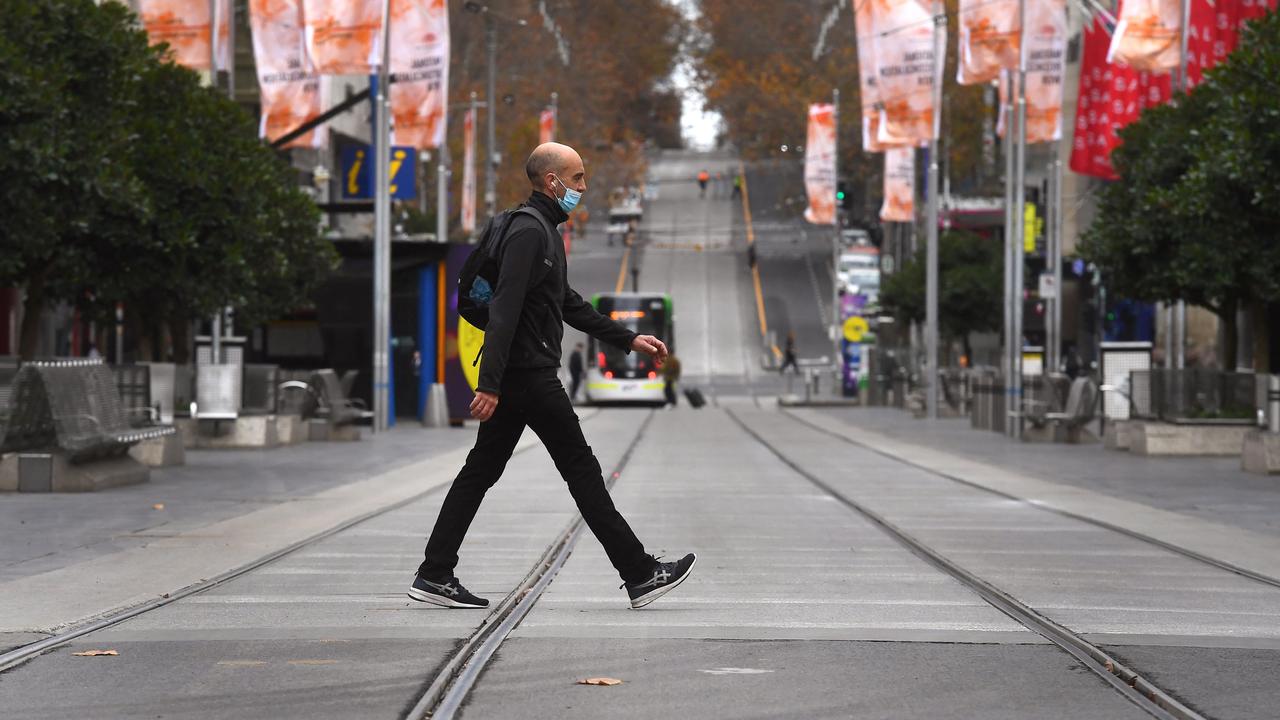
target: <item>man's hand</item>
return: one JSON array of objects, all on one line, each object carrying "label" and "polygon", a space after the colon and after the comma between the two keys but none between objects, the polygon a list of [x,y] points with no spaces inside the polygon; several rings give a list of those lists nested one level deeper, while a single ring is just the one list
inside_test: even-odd
[{"label": "man's hand", "polygon": [[481,391],[477,391],[470,405],[470,410],[472,417],[483,422],[489,420],[495,411],[499,401],[499,396],[494,394]]},{"label": "man's hand", "polygon": [[651,335],[637,335],[632,344],[632,350],[639,352],[643,352],[655,358],[657,365],[661,366],[668,356],[668,350],[665,344],[657,338]]}]

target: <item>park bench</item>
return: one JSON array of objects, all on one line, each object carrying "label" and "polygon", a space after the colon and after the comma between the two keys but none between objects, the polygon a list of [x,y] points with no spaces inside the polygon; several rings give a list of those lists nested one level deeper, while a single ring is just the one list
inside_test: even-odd
[{"label": "park bench", "polygon": [[[124,457],[132,446],[140,442],[173,434],[174,427],[154,425],[150,408],[124,407],[112,371],[99,360],[56,360],[24,363],[16,375],[11,390],[10,412],[4,424],[0,450],[6,453],[38,454],[49,463],[48,486],[29,488],[43,490],[82,490],[147,480],[146,468]],[[68,466],[91,466],[99,461],[115,462],[115,471],[104,473],[76,472]]]},{"label": "park bench", "polygon": [[1053,411],[1045,412],[1028,412],[1026,418],[1037,428],[1048,426],[1054,430],[1054,439],[1058,438],[1058,429],[1062,429],[1065,442],[1076,443],[1083,441],[1087,433],[1085,426],[1095,419],[1099,392],[1097,384],[1091,378],[1079,377],[1071,381],[1064,409],[1060,412]]},{"label": "park bench", "polygon": [[334,427],[353,424],[360,421],[372,418],[373,414],[366,407],[363,401],[357,398],[349,398],[343,388],[343,384],[336,372],[330,368],[316,371],[311,377],[310,384],[317,394],[319,403],[317,416],[327,419]]}]

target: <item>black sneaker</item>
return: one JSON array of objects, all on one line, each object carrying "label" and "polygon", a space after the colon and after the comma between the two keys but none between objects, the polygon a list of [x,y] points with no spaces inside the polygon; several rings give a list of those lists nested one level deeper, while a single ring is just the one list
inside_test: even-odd
[{"label": "black sneaker", "polygon": [[415,579],[407,595],[417,601],[430,603],[450,608],[484,608],[489,605],[489,601],[474,595],[461,585],[456,576],[441,584],[415,575]]},{"label": "black sneaker", "polygon": [[650,578],[637,584],[624,583],[622,587],[626,588],[630,598],[631,608],[637,609],[645,606],[673,589],[687,579],[696,560],[695,553],[689,553],[677,562],[657,563]]}]

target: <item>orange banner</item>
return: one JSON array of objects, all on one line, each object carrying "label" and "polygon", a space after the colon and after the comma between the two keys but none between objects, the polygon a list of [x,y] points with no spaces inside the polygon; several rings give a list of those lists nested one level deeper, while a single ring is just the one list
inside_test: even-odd
[{"label": "orange banner", "polygon": [[1124,64],[1136,70],[1162,72],[1177,69],[1181,62],[1180,35],[1182,12],[1180,0],[1122,0],[1117,17],[1117,23],[1107,57],[1107,62]]},{"label": "orange banner", "polygon": [[465,113],[463,126],[464,146],[464,162],[462,186],[461,211],[461,227],[464,232],[471,233],[475,232],[476,210],[476,180],[475,157],[475,109],[471,108]]},{"label": "orange banner", "polygon": [[958,16],[959,34],[959,61],[957,65],[957,82],[964,84],[980,84],[997,79],[1001,69],[1017,68],[1019,61],[1019,39],[1020,33],[1019,0],[960,0]]},{"label": "orange banner", "polygon": [[556,111],[551,108],[547,108],[540,112],[539,120],[540,140],[540,144],[555,141],[556,121]]},{"label": "orange banner", "polygon": [[945,27],[935,33],[933,8],[931,0],[870,0],[873,19],[875,59],[879,97],[879,124],[876,140],[887,146],[921,145],[935,137],[938,129],[934,108],[934,85],[941,81],[942,58],[939,54],[945,50]]},{"label": "orange banner", "polygon": [[805,154],[804,180],[809,203],[803,215],[808,222],[816,224],[834,224],[836,219],[835,199],[836,185],[836,123],[835,108],[831,103],[809,105],[808,126]]},{"label": "orange banner", "polygon": [[[1066,0],[1026,0],[1028,19],[1028,53],[1026,73],[1027,88],[1026,109],[1028,143],[1055,142],[1062,138],[1062,111],[1067,35]],[[1013,70],[1000,74],[999,83],[1000,108],[1006,107],[1010,101],[1010,83],[1017,76]],[[1003,111],[999,114],[997,130],[999,136],[1004,137],[1006,132],[1005,115]]]},{"label": "orange banner", "polygon": [[381,29],[382,15],[380,0],[303,0],[305,25],[306,48],[317,71],[324,75],[370,74],[380,59],[379,34]]},{"label": "orange banner", "polygon": [[908,147],[892,148],[886,151],[884,157],[884,198],[879,218],[885,222],[914,222],[915,149]]},{"label": "orange banner", "polygon": [[[138,14],[152,44],[167,43],[170,47],[173,60],[177,63],[196,70],[209,71],[211,63],[210,29],[212,22],[210,16],[211,6],[209,0],[137,0]],[[230,33],[231,0],[216,0],[218,16],[218,69],[230,68],[231,55],[229,43]]]},{"label": "orange banner", "polygon": [[[254,50],[262,104],[260,135],[269,140],[282,136],[321,114],[325,106],[321,80],[311,65],[305,50],[302,8],[302,0],[250,0],[249,7]],[[288,143],[285,147],[321,147],[327,142],[327,128],[322,126]]]},{"label": "orange banner", "polygon": [[416,1],[412,0],[392,0],[391,49],[390,69],[395,75],[396,82],[391,86],[390,98],[396,143],[421,149],[438,147],[445,141],[450,47],[447,3],[443,0]]},{"label": "orange banner", "polygon": [[874,42],[875,33],[872,9],[872,0],[851,0],[854,6],[857,53],[859,67],[862,147],[864,152],[880,152],[885,149],[877,140],[879,121],[879,97]]},{"label": "orange banner", "polygon": [[1057,142],[1062,136],[1062,111],[1068,31],[1067,27],[1066,0],[1026,0],[1027,20],[1026,112],[1027,116],[1027,143]]}]

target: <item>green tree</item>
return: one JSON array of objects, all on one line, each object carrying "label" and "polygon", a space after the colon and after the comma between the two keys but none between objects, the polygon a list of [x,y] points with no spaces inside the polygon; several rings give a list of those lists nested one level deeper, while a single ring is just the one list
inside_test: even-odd
[{"label": "green tree", "polygon": [[[963,231],[948,231],[941,234],[939,241],[939,333],[946,340],[960,342],[967,357],[972,357],[969,335],[974,332],[999,331],[1002,315],[1000,290],[1002,283],[1001,245],[996,241]],[[925,249],[921,248],[914,257],[905,262],[898,272],[886,278],[879,299],[881,305],[901,323],[914,322],[923,323],[925,319]]]},{"label": "green tree", "polygon": [[1120,132],[1123,143],[1112,155],[1120,180],[1103,188],[1097,217],[1084,238],[1079,252],[1101,268],[1104,282],[1115,292],[1136,300],[1169,302],[1180,300],[1212,310],[1224,327],[1224,367],[1236,367],[1237,310],[1280,298],[1280,114],[1280,14],[1270,13],[1246,28],[1239,48],[1207,75],[1208,79],[1176,103],[1144,111],[1139,120]]},{"label": "green tree", "polygon": [[93,270],[90,258],[98,229],[105,217],[148,213],[146,191],[119,158],[126,157],[136,140],[131,130],[137,99],[137,78],[156,57],[142,32],[133,28],[127,8],[114,2],[98,6],[90,0],[0,0],[0,149],[0,285],[21,287],[25,292],[25,311],[20,334],[20,353],[28,358],[35,350],[41,310],[53,301],[71,298]]},{"label": "green tree", "polygon": [[23,286],[26,298],[20,353],[27,358],[34,354],[40,311],[50,301],[72,301],[89,317],[109,321],[118,302],[125,303],[128,321],[140,339],[140,357],[154,357],[163,326],[172,331],[176,359],[184,362],[189,321],[230,305],[246,323],[261,321],[304,303],[337,258],[331,244],[319,235],[317,210],[278,155],[258,141],[252,120],[230,100],[201,85],[197,74],[163,59],[162,50],[151,50],[126,9],[116,3],[94,4],[91,0],[0,0],[0,146],[14,149],[0,155],[0,216],[0,283]]},{"label": "green tree", "polygon": [[[128,161],[147,192],[151,213],[120,218],[106,238],[111,251],[101,253],[89,293],[95,298],[125,303],[130,323],[139,333],[141,357],[154,356],[161,327],[168,327],[177,340],[174,351],[181,357],[186,345],[184,334],[189,322],[231,305],[244,324],[258,323],[303,304],[337,260],[331,243],[319,235],[315,204],[295,186],[292,174],[275,153],[258,141],[251,119],[230,100],[200,84],[195,72],[171,63],[155,63],[140,76],[139,109],[134,129],[139,138]],[[84,304],[99,315],[112,311],[101,302]]]}]

